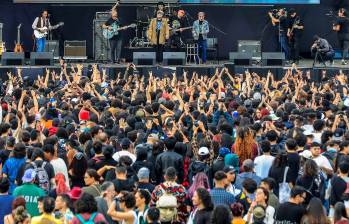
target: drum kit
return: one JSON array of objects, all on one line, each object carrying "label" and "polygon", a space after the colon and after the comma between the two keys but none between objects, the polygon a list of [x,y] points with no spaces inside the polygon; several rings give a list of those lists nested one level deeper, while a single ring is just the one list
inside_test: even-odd
[{"label": "drum kit", "polygon": [[[155,17],[156,15],[156,7],[146,6],[139,6],[137,9],[137,20],[134,22],[138,25],[137,26],[135,30],[136,34],[134,38],[130,40],[130,44],[129,42],[130,47],[150,47],[150,43],[147,37],[147,32],[151,19]],[[178,6],[171,6],[169,3],[165,8],[164,13],[165,11],[164,16],[165,18],[169,18],[176,14],[176,9],[177,11]]]}]

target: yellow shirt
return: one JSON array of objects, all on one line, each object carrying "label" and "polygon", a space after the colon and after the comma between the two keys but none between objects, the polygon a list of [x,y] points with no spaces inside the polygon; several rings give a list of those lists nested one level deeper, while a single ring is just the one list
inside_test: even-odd
[{"label": "yellow shirt", "polygon": [[54,217],[53,215],[47,214],[43,213],[45,214],[43,214],[39,216],[33,217],[31,220],[31,224],[36,224],[47,223],[47,221],[50,221],[51,223],[58,224],[63,224],[63,221],[55,218]]},{"label": "yellow shirt", "polygon": [[245,220],[244,220],[241,218],[234,218],[231,223],[232,224],[245,224],[246,223]]}]

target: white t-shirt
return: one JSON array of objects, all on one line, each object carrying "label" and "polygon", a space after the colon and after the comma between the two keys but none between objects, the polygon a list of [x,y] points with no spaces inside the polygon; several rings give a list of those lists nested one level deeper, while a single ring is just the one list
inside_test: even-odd
[{"label": "white t-shirt", "polygon": [[69,185],[69,179],[68,174],[67,167],[63,159],[62,158],[58,158],[56,159],[52,159],[50,162],[50,163],[53,167],[55,174],[55,175],[59,173],[62,173],[65,177],[66,183],[68,187]]},{"label": "white t-shirt", "polygon": [[319,157],[313,158],[313,159],[319,167],[325,167],[325,168],[333,171],[333,169],[330,163],[326,157],[322,155],[317,156]]},{"label": "white t-shirt", "polygon": [[256,175],[262,178],[262,179],[268,177],[269,170],[272,165],[272,164],[274,160],[276,158],[270,155],[262,155],[257,157],[256,157],[254,161],[255,171]]},{"label": "white t-shirt", "polygon": [[121,151],[119,151],[113,154],[112,158],[116,161],[118,162],[120,157],[123,156],[128,156],[132,159],[133,163],[136,161],[136,156],[133,154],[127,151],[123,150]]},{"label": "white t-shirt", "polygon": [[[272,206],[268,205],[265,211],[265,216],[264,220],[263,220],[265,224],[274,224],[274,218],[275,210]],[[249,223],[253,223],[253,216],[251,213],[250,219],[251,219]],[[242,218],[246,221],[248,221],[247,218],[247,214]]]}]

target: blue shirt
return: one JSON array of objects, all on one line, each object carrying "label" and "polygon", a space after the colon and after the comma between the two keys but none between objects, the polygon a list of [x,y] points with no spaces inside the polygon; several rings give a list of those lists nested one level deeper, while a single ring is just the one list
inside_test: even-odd
[{"label": "blue shirt", "polygon": [[12,208],[11,208],[13,200],[16,198],[11,195],[0,195],[0,224],[3,224],[4,222],[4,217],[12,212]]},{"label": "blue shirt", "polygon": [[162,21],[161,20],[157,20],[157,25],[156,30],[159,31],[160,30],[162,25]]},{"label": "blue shirt", "polygon": [[242,190],[242,184],[245,179],[249,178],[254,180],[257,184],[258,187],[261,181],[261,178],[254,173],[252,172],[242,172],[244,173],[240,173],[237,177],[235,182],[235,186],[239,189]]},{"label": "blue shirt", "polygon": [[10,188],[9,192],[11,195],[13,191],[16,186],[15,182],[18,172],[18,170],[22,167],[23,163],[24,165],[26,160],[25,158],[19,159],[12,157],[13,158],[9,158],[5,163],[2,170],[3,173],[6,174],[9,179],[10,183]]},{"label": "blue shirt", "polygon": [[221,204],[226,205],[230,208],[230,205],[234,203],[235,201],[234,195],[226,191],[225,189],[221,188],[213,188],[210,192],[210,193],[214,206],[221,205]]}]

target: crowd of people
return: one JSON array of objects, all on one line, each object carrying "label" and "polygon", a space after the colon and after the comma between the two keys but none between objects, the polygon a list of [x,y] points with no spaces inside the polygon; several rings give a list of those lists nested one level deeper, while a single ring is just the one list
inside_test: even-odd
[{"label": "crowd of people", "polygon": [[14,74],[8,73],[8,79],[0,88],[1,99],[0,116],[0,162],[1,166],[0,189],[0,223],[67,223],[71,224],[96,223],[151,224],[159,223],[218,224],[271,223],[282,224],[349,224],[349,119],[348,78],[341,72],[333,77],[323,76],[321,82],[315,83],[311,80],[309,72],[301,72],[295,65],[286,71],[282,80],[275,80],[272,74],[256,74],[247,71],[243,74],[231,74],[228,68],[217,69],[213,75],[184,74],[165,74],[158,78],[150,72],[148,76],[139,76],[136,66],[130,63],[124,74],[118,74],[114,80],[110,79],[105,71],[93,65],[91,70],[83,74],[83,65],[72,65],[71,72],[67,73],[67,66],[62,60],[60,74],[48,70],[33,81],[23,78],[21,68]]}]

